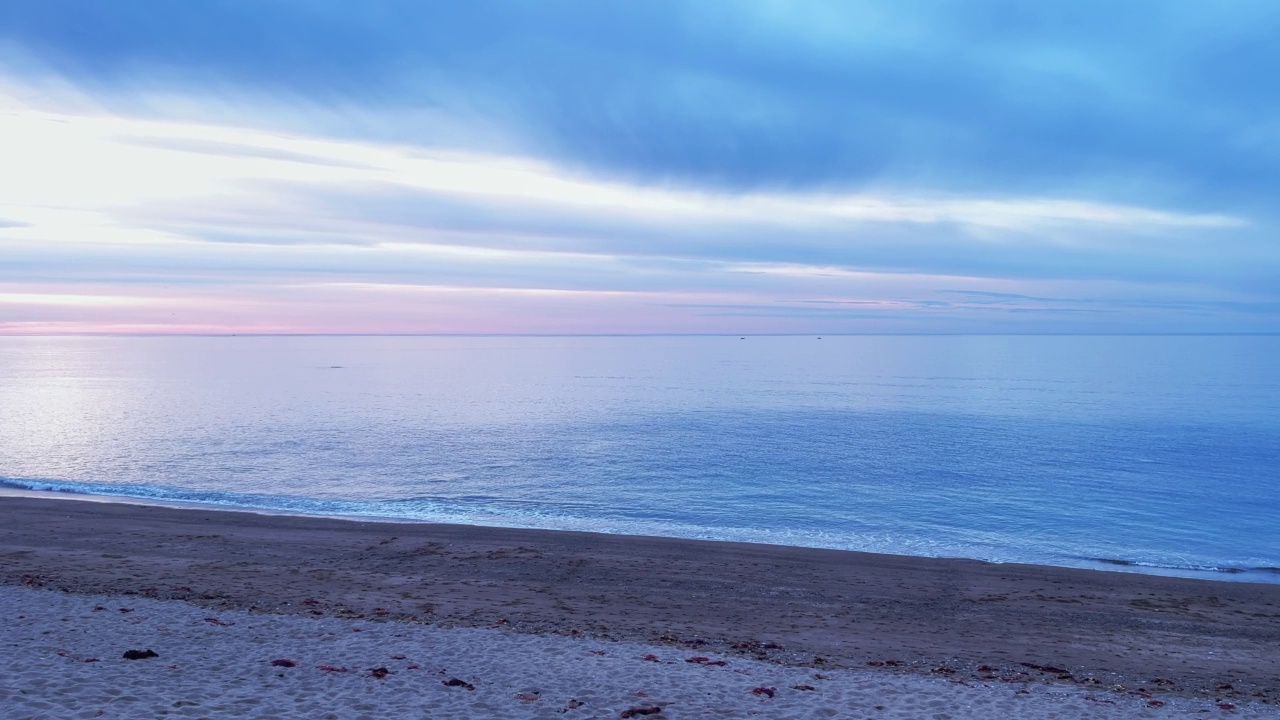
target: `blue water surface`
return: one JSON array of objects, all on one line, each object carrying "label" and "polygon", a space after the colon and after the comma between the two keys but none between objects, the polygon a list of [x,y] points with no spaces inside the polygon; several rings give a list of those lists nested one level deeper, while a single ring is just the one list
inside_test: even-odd
[{"label": "blue water surface", "polygon": [[0,337],[0,487],[203,503],[278,511],[708,538],[1280,582],[1280,336],[845,336],[807,337]]}]

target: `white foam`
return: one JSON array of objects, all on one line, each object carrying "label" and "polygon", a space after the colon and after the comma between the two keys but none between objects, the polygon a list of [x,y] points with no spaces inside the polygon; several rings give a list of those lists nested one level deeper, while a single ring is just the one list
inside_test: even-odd
[{"label": "white foam", "polygon": [[[1224,715],[1212,702],[1166,697],[1164,707],[1149,707],[1145,698],[1067,686],[958,683],[945,679],[871,670],[813,671],[703,652],[726,667],[685,662],[694,653],[680,648],[515,633],[498,629],[449,629],[408,624],[211,611],[176,601],[70,595],[20,587],[0,587],[0,706],[4,719],[184,717],[228,718],[617,718],[628,708],[658,705],[664,713],[650,718],[861,718],[951,720],[1014,718],[1165,718],[1205,712]],[[1233,713],[1238,717],[1276,717],[1275,707],[1243,705]],[[132,661],[121,658],[128,649],[153,649],[159,658]],[[474,685],[474,690],[443,684],[453,677]],[[368,673],[379,666],[393,673],[380,681]],[[751,693],[757,687],[777,688],[775,697]],[[273,667],[275,659],[293,659],[295,667]],[[349,672],[325,672],[320,666],[346,667]]]}]

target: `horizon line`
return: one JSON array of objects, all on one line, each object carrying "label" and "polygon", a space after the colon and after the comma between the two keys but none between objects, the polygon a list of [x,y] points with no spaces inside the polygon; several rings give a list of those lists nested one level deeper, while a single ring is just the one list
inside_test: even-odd
[{"label": "horizon line", "polygon": [[123,337],[146,338],[189,337],[242,337],[247,338],[270,337],[741,337],[866,337],[885,336],[921,337],[961,337],[965,336],[982,337],[1213,337],[1280,337],[1280,331],[1272,332],[888,332],[734,333],[730,332],[708,333],[678,333],[674,332],[634,333],[258,333],[249,332],[229,333],[139,333],[82,332],[78,333],[0,333],[0,339],[35,337],[47,338],[66,337]]}]

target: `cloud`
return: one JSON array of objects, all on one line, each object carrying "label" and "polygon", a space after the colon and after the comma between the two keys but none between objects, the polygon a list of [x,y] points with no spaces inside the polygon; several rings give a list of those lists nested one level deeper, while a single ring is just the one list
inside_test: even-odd
[{"label": "cloud", "polygon": [[4,303],[30,305],[74,306],[107,306],[140,305],[150,304],[155,302],[149,298],[114,295],[56,294],[34,293],[0,293],[0,304]]},{"label": "cloud", "polygon": [[337,167],[370,169],[365,165],[286,150],[281,148],[211,140],[175,138],[135,137],[118,137],[119,142],[147,147],[227,157],[256,158]]},{"label": "cloud", "polygon": [[[449,7],[395,2],[209,2],[194,6],[146,0],[112,8],[17,0],[0,6],[0,154],[15,171],[0,174],[0,316],[10,329],[83,327],[82,309],[106,327],[428,331],[739,331],[1130,329],[1280,330],[1280,248],[1275,242],[1280,172],[1276,98],[1264,70],[1280,69],[1270,5],[1244,2],[1210,11],[1190,5],[965,3],[657,2],[634,5],[478,1]],[[163,304],[190,309],[188,317],[167,317]],[[107,303],[49,298],[144,298]],[[268,305],[279,317],[254,319]]]},{"label": "cloud", "polygon": [[[1056,270],[1073,274],[1103,258],[1121,258],[1136,271],[1132,256],[1146,252],[1153,238],[1166,245],[1238,242],[1252,230],[1249,219],[1220,213],[1198,213],[1070,199],[1018,196],[997,197],[869,192],[733,192],[630,183],[587,176],[531,159],[277,134],[243,128],[34,111],[12,99],[0,125],[9,139],[6,151],[26,168],[2,187],[36,238],[47,223],[59,237],[76,232],[128,241],[189,239],[243,244],[344,245],[416,243],[510,250],[734,261],[806,261],[902,272],[1000,273],[1039,276]],[[52,206],[63,208],[53,216],[38,209]],[[1146,261],[1143,268],[1174,272]]]},{"label": "cloud", "polygon": [[146,93],[189,93],[194,86],[215,97],[277,98],[323,110],[313,121],[346,136],[531,155],[596,176],[733,190],[912,188],[934,193],[1068,195],[1128,204],[1266,211],[1280,186],[1276,128],[1265,124],[1280,102],[1267,78],[1280,68],[1280,49],[1271,40],[1280,24],[1271,2],[1241,2],[1209,8],[1190,3],[1011,3],[1006,0],[876,3],[743,1],[618,4],[484,0],[449,6],[396,2],[206,2],[197,7],[152,0],[107,7],[57,0],[12,0],[0,14],[0,35],[25,62],[92,87],[118,110],[147,108]]}]

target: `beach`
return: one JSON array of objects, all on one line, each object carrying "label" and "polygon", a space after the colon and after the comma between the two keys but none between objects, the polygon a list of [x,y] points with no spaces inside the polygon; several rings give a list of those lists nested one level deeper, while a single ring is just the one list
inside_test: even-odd
[{"label": "beach", "polygon": [[[7,657],[1,700],[21,717],[117,717],[167,714],[198,717],[613,717],[661,709],[650,717],[1168,717],[1208,713],[1280,718],[1280,585],[1210,581],[1139,574],[724,542],[420,523],[390,523],[26,497],[1,497],[0,502],[0,594],[6,608],[0,630]],[[158,658],[124,660],[129,649],[156,651]]]}]

